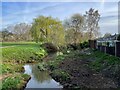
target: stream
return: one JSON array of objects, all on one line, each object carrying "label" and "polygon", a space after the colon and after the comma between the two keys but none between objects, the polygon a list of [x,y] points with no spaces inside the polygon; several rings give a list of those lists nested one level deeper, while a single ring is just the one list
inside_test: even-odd
[{"label": "stream", "polygon": [[31,78],[28,82],[25,89],[30,88],[61,88],[59,89],[63,88],[62,84],[61,86],[60,83],[55,81],[49,74],[48,71],[40,71],[37,66],[37,64],[27,64],[25,65],[24,66],[25,72],[23,73],[30,75],[31,77]]}]

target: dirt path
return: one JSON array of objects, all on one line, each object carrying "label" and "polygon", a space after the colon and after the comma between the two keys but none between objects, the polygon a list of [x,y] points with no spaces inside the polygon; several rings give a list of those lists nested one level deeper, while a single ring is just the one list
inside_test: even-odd
[{"label": "dirt path", "polygon": [[[111,88],[116,88],[116,86],[113,80],[109,78],[104,77],[101,73],[98,73],[92,70],[87,66],[89,63],[89,61],[81,60],[77,59],[73,60],[68,59],[70,60],[66,60],[60,64],[59,68],[61,68],[63,70],[67,71],[70,75],[71,76],[69,82],[68,81],[66,85],[65,83],[65,87],[69,87],[71,85],[77,86],[81,86],[89,88],[109,88],[113,87]],[[71,84],[68,84],[69,83]]]},{"label": "dirt path", "polygon": [[5,47],[0,47],[1,48],[5,48],[14,47],[16,46],[3,46]]},{"label": "dirt path", "polygon": [[106,77],[103,75],[101,74],[103,73],[99,73],[94,70],[92,70],[89,66],[89,65],[92,61],[88,59],[86,60],[87,59],[80,60],[82,59],[77,57],[72,58],[67,57],[66,59],[59,64],[58,70],[62,70],[67,72],[70,75],[70,79],[67,81],[61,81],[61,82],[64,86],[65,87],[69,88],[72,87],[80,87],[81,89],[81,87],[85,88],[83,87],[88,88],[117,88],[116,83],[113,79]]}]

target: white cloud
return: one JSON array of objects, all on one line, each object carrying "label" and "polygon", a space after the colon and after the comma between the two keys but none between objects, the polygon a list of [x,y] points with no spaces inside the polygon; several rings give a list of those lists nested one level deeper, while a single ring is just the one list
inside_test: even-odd
[{"label": "white cloud", "polygon": [[106,9],[104,9],[101,13],[102,17],[109,16],[118,16],[118,7],[114,7],[112,8],[108,9],[110,8]]},{"label": "white cloud", "polygon": [[[10,24],[18,23],[18,21],[21,22],[26,22],[31,23],[33,18],[39,15],[44,15],[48,16],[51,15],[53,17],[57,17],[63,20],[64,18],[65,20],[65,17],[69,16],[75,13],[80,13],[85,14],[85,11],[92,7],[93,8],[94,8],[100,12],[101,16],[100,24],[101,30],[102,33],[109,32],[113,33],[117,32],[117,27],[118,23],[117,19],[118,13],[118,7],[116,2],[116,4],[114,3],[113,5],[107,6],[105,6],[110,4],[104,4],[104,9],[101,9],[101,7],[99,3],[97,4],[92,4],[94,3],[90,4],[91,3],[87,4],[87,3],[85,4],[77,5],[77,3],[72,6],[70,4],[70,6],[63,3],[57,3],[59,4],[50,5],[43,7],[39,6],[41,7],[29,7],[29,6],[27,7],[22,11],[11,12],[10,14],[4,16],[3,19],[3,26],[6,26]],[[66,1],[70,1],[72,2],[73,0],[68,0]],[[74,0],[74,3],[76,1],[78,0]],[[28,1],[30,0],[26,0]]]}]

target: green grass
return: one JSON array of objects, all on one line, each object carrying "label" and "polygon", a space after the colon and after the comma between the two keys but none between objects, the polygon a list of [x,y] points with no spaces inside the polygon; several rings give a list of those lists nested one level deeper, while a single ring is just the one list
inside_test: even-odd
[{"label": "green grass", "polygon": [[60,78],[60,81],[65,81],[69,80],[70,76],[67,72],[59,69],[55,69],[57,70],[54,70],[51,74],[54,78],[59,80]]},{"label": "green grass", "polygon": [[[73,53],[72,52],[70,53],[65,53],[59,52],[58,54],[57,52],[57,57],[55,59],[48,62],[46,62],[48,63],[43,66],[46,67],[51,70],[51,74],[53,78],[54,77],[55,80],[65,81],[69,79],[70,77],[70,76],[67,72],[62,70],[59,68],[59,64],[65,60],[65,58],[72,55],[73,57]],[[64,52],[65,52],[65,51],[64,50]]]},{"label": "green grass", "polygon": [[3,63],[5,64],[1,64],[2,68],[2,72],[1,70],[0,74],[10,73],[23,72],[24,70],[23,65],[21,64],[17,64],[7,63]]},{"label": "green grass", "polygon": [[[47,55],[46,51],[41,47],[40,48],[40,43],[28,42],[4,42],[3,44],[2,42],[2,47],[3,47],[5,48],[1,48],[0,52],[2,53],[2,58],[0,60],[0,65],[2,68],[1,73],[0,71],[0,75],[3,74],[3,75],[7,74],[11,74],[13,75],[8,77],[2,81],[2,90],[17,89],[19,89],[23,87],[26,83],[26,81],[31,77],[28,75],[20,73],[24,71],[23,66],[26,63],[40,62],[45,55]],[[9,47],[10,46],[14,46],[13,47]],[[8,46],[8,47],[4,47],[7,46]]]},{"label": "green grass", "polygon": [[93,59],[94,58],[96,59],[90,64],[90,68],[91,67],[96,70],[99,71],[106,68],[110,66],[114,68],[115,67],[119,65],[120,65],[120,58],[107,54],[103,53],[99,51],[95,51],[90,55]]},{"label": "green grass", "polygon": [[0,42],[0,47],[10,46],[23,45],[37,45],[41,43],[29,42]]},{"label": "green grass", "polygon": [[47,61],[47,66],[45,67],[47,67],[51,70],[57,69],[61,61],[62,62],[64,60],[67,55],[65,54],[61,55],[58,55],[55,59],[48,62]]},{"label": "green grass", "polygon": [[[41,57],[42,58],[46,55],[47,55],[46,51],[42,48],[41,49],[39,42],[38,44],[34,43],[27,43],[25,42],[18,45],[19,46],[11,47],[1,48],[2,50],[2,60],[0,60],[0,62],[3,62],[0,64],[2,67],[2,72],[0,72],[0,74],[17,72],[21,72],[23,70],[22,66],[23,66],[22,64],[28,63],[37,62],[41,61]],[[11,45],[12,44],[12,45],[16,43],[11,43],[6,42],[5,44]],[[16,44],[18,44],[17,42]]]},{"label": "green grass", "polygon": [[46,53],[44,49],[40,47],[40,45],[35,43],[35,44],[32,43],[31,45],[30,43],[25,45],[20,45],[13,47],[2,48],[2,61],[5,62],[11,62],[24,63],[34,61],[39,61],[42,57],[46,55]]},{"label": "green grass", "polygon": [[29,75],[25,74],[17,74],[13,75],[7,78],[2,81],[2,90],[8,90],[19,89],[23,88],[27,81],[30,77]]}]

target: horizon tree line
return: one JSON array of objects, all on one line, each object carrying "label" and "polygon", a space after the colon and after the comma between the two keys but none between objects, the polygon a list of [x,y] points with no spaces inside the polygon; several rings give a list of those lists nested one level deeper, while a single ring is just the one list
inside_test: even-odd
[{"label": "horizon tree line", "polygon": [[0,38],[1,38],[1,41],[34,41],[38,43],[39,42],[49,42],[59,46],[59,45],[70,44],[75,43],[73,44],[81,43],[90,39],[91,40],[100,37],[100,34],[99,29],[100,29],[99,25],[100,15],[98,11],[99,10],[95,10],[91,8],[83,15],[82,15],[78,13],[74,14],[70,17],[65,19],[64,21],[60,21],[58,18],[54,18],[50,16],[46,17],[47,16],[42,16],[42,15],[34,19],[33,20],[32,24],[21,23],[14,25],[12,25],[8,27],[3,29],[0,33],[2,34]]}]

